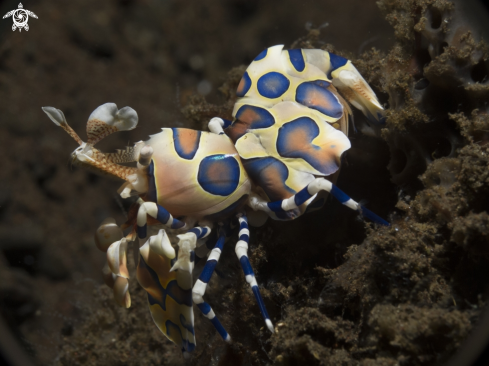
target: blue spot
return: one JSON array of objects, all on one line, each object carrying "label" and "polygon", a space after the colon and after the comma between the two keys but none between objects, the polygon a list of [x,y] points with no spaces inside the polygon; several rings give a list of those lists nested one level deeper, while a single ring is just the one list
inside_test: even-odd
[{"label": "blue spot", "polygon": [[340,118],[343,114],[343,107],[334,94],[328,90],[318,85],[314,82],[304,82],[297,87],[296,94],[296,101],[301,104],[312,109],[314,109],[324,114],[333,118]]},{"label": "blue spot", "polygon": [[152,159],[151,161],[147,171],[148,179],[148,188],[147,197],[148,197],[147,201],[156,202],[157,202],[157,191],[155,182],[154,171],[154,163]]},{"label": "blue spot", "polygon": [[238,161],[231,155],[218,154],[206,157],[200,162],[197,179],[202,188],[207,192],[214,195],[224,196],[228,196],[234,192],[238,186],[240,177],[240,167]]},{"label": "blue spot", "polygon": [[292,50],[288,50],[290,60],[295,69],[299,72],[303,71],[305,67],[305,63],[303,55],[301,49],[290,49]]},{"label": "blue spot", "polygon": [[174,144],[175,150],[180,157],[189,160],[193,159],[199,147],[200,141],[201,131],[197,131],[193,130],[177,128],[172,128],[173,134]]},{"label": "blue spot", "polygon": [[239,108],[236,114],[236,119],[248,124],[248,129],[254,129],[267,128],[275,124],[274,118],[270,112],[263,108],[249,105],[244,105]]},{"label": "blue spot", "polygon": [[290,85],[290,82],[283,74],[275,72],[269,72],[258,79],[257,86],[258,92],[263,96],[267,98],[277,98],[283,95],[288,89]]},{"label": "blue spot", "polygon": [[318,126],[315,121],[308,117],[301,117],[284,124],[279,130],[276,145],[277,151],[279,155],[285,158],[296,158],[303,159],[316,169],[324,174],[328,175],[336,172],[339,166],[335,155],[330,153],[329,149],[313,144],[312,141],[318,136],[320,131]]},{"label": "blue spot", "polygon": [[[244,97],[249,90],[252,84],[252,82],[247,72],[245,72],[242,77],[239,84],[237,89],[236,94],[239,97]],[[222,127],[226,129],[226,126]]]},{"label": "blue spot", "polygon": [[264,58],[265,58],[265,57],[267,54],[268,49],[263,50],[258,56],[255,56],[257,57],[253,60],[255,61],[258,61]]}]

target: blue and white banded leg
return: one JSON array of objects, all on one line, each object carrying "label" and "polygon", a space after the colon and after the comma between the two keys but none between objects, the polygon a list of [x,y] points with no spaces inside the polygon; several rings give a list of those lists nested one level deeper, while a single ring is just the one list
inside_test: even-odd
[{"label": "blue and white banded leg", "polygon": [[[281,220],[285,220],[297,217],[300,213],[298,207],[315,195],[321,191],[327,191],[344,205],[353,210],[357,211],[364,217],[378,224],[389,226],[389,223],[371,211],[361,205],[352,199],[331,182],[323,178],[316,178],[303,189],[294,195],[281,201],[267,202],[257,195],[253,195],[249,200],[249,204],[252,209],[264,211],[274,218]],[[295,213],[292,217],[287,214],[291,212]]]},{"label": "blue and white banded leg", "polygon": [[274,328],[269,316],[262,297],[251,265],[248,256],[249,231],[247,218],[245,214],[241,213],[237,215],[240,224],[239,239],[235,247],[235,251],[244,273],[246,281],[250,286],[257,302],[268,329],[274,334]]},{"label": "blue and white banded leg", "polygon": [[193,287],[192,292],[192,297],[193,301],[205,316],[209,319],[223,339],[227,342],[231,342],[231,338],[217,317],[209,304],[205,302],[203,297],[205,293],[207,285],[213,274],[220,257],[222,251],[226,236],[224,228],[220,226],[219,230],[219,234],[217,242],[211,251],[203,270]]},{"label": "blue and white banded leg", "polygon": [[184,222],[174,218],[165,208],[153,202],[146,202],[139,198],[138,202],[140,205],[137,216],[137,234],[139,239],[140,247],[146,242],[147,238],[147,215],[148,215],[158,220],[160,223],[173,229],[185,229],[185,224]]}]

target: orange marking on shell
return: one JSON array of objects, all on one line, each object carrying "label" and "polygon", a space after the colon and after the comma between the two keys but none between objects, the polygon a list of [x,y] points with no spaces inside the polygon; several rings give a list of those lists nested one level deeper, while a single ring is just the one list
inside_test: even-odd
[{"label": "orange marking on shell", "polygon": [[308,99],[312,107],[313,106],[318,106],[328,110],[332,108],[333,107],[329,100],[322,94],[313,90],[309,90],[307,94]]},{"label": "orange marking on shell", "polygon": [[227,165],[222,161],[214,161],[207,170],[207,179],[214,182],[218,182],[225,181],[229,180],[229,170],[227,169]]},{"label": "orange marking on shell", "polygon": [[[310,140],[310,136],[306,131],[302,130],[298,130],[291,134],[285,135],[286,140],[285,144],[288,148],[288,152],[301,151],[305,152],[313,161],[326,162],[335,162],[339,167],[339,158],[336,153],[338,146],[332,147],[332,145],[320,146],[314,145]],[[308,160],[304,158],[304,160]]]},{"label": "orange marking on shell", "polygon": [[260,186],[268,193],[269,197],[272,201],[285,199],[290,197],[294,194],[286,189],[285,182],[281,180],[280,175],[278,168],[271,164],[261,171],[260,178]]},{"label": "orange marking on shell", "polygon": [[232,125],[225,130],[226,135],[228,135],[234,143],[243,135],[246,133],[249,127],[249,124],[238,119],[234,121]]},{"label": "orange marking on shell", "polygon": [[198,131],[187,129],[181,129],[179,130],[179,134],[178,136],[180,145],[183,153],[185,154],[189,154],[193,152],[198,144],[199,143],[200,135]]},{"label": "orange marking on shell", "polygon": [[260,115],[256,113],[253,109],[249,108],[248,108],[243,112],[239,115],[239,117],[240,121],[248,125],[248,128],[254,122],[260,119],[261,117]]},{"label": "orange marking on shell", "polygon": [[241,78],[241,79],[238,85],[237,90],[237,94],[242,94],[244,90],[245,86],[245,82],[244,78]]}]

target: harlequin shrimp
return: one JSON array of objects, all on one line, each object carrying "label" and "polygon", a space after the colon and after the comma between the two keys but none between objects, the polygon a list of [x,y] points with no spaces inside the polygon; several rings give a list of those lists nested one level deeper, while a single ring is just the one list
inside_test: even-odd
[{"label": "harlequin shrimp", "polygon": [[[130,130],[136,127],[138,120],[137,112],[128,106],[118,110],[114,103],[103,104],[93,111],[87,122],[87,141],[83,142],[68,124],[62,112],[52,107],[42,108],[50,119],[74,138],[80,145],[72,154],[73,163],[126,181],[118,192],[124,198],[140,196],[132,208],[133,218],[119,228],[113,219],[104,220],[95,236],[97,247],[107,254],[107,263],[104,268],[105,282],[113,289],[115,299],[121,306],[130,307],[131,301],[128,289],[129,272],[127,266],[128,243],[137,237],[139,248],[137,280],[146,291],[151,314],[157,327],[187,355],[195,349],[193,302],[212,323],[224,340],[229,342],[231,338],[204,297],[205,292],[225,244],[228,225],[232,220],[239,222],[239,235],[235,251],[268,329],[275,332],[247,255],[250,233],[247,221],[259,223],[265,217],[280,220],[291,220],[301,216],[322,192],[327,192],[348,207],[377,223],[388,225],[385,221],[350,198],[332,183],[331,178],[339,168],[341,155],[351,147],[347,134],[351,103],[374,122],[380,121],[383,110],[372,90],[349,60],[316,48],[283,50],[283,46],[275,46],[265,50],[256,57],[244,74],[238,87],[232,122],[217,117],[210,120],[208,132],[179,128],[164,128],[148,140],[114,153],[103,153],[93,146],[103,138],[117,131]],[[192,276],[196,249],[204,244],[212,230],[217,233],[217,242],[213,242],[205,266],[194,284]],[[179,230],[178,243],[172,245],[164,228]],[[133,167],[119,164],[137,162]],[[125,237],[122,229],[132,229]]]}]

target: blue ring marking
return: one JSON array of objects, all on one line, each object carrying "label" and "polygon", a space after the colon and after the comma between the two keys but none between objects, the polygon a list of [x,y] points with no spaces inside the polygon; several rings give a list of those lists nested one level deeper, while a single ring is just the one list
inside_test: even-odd
[{"label": "blue ring marking", "polygon": [[[172,128],[173,134],[174,145],[176,153],[182,158],[188,160],[192,160],[194,157],[199,147],[200,143],[201,131],[197,131],[178,128]],[[188,137],[185,136],[185,133],[189,133],[189,130],[191,134],[192,133],[197,132],[197,136],[195,142],[190,150],[186,151],[184,147],[186,141],[185,141]]]},{"label": "blue ring marking", "polygon": [[170,217],[170,213],[163,207],[159,205],[157,205],[157,215],[156,219],[163,224],[165,224],[169,221]]},{"label": "blue ring marking", "polygon": [[205,283],[208,283],[210,280],[217,264],[217,261],[215,260],[208,260],[206,263],[206,264],[199,277],[200,280]]},{"label": "blue ring marking", "polygon": [[263,300],[260,292],[258,286],[253,286],[252,289],[262,314],[265,319],[270,319]]},{"label": "blue ring marking", "polygon": [[293,66],[298,72],[302,72],[304,70],[305,66],[305,61],[301,49],[292,49],[288,50],[290,60]]},{"label": "blue ring marking", "polygon": [[211,310],[211,308],[209,304],[205,302],[198,304],[196,304],[200,311],[205,315],[207,315]]},{"label": "blue ring marking", "polygon": [[367,218],[373,222],[378,224],[386,226],[390,226],[390,223],[380,217],[371,211],[366,208],[362,206],[361,207],[361,215]]},{"label": "blue ring marking", "polygon": [[186,225],[185,224],[184,222],[176,219],[174,219],[171,225],[172,230],[173,229],[177,229],[181,228]]},{"label": "blue ring marking", "polygon": [[242,234],[239,238],[239,240],[242,240],[248,243],[249,241],[249,235],[245,234]]},{"label": "blue ring marking", "polygon": [[191,229],[187,232],[190,233],[194,233],[196,235],[197,239],[201,238],[198,236],[200,235],[202,231],[199,227],[195,227]]},{"label": "blue ring marking", "polygon": [[267,98],[273,99],[278,98],[284,94],[288,89],[290,85],[290,82],[288,78],[282,74],[277,72],[269,72],[269,73],[262,75],[259,79],[257,83],[257,89],[260,95]]},{"label": "blue ring marking", "polygon": [[239,97],[244,97],[249,90],[252,84],[252,81],[247,72],[245,72],[242,77],[236,91],[236,96]]},{"label": "blue ring marking", "polygon": [[338,170],[339,166],[334,155],[328,155],[326,146],[317,146],[311,142],[319,135],[320,130],[316,122],[312,119],[308,117],[300,117],[292,121],[286,123],[279,129],[276,144],[277,151],[279,155],[285,158],[295,158],[304,160],[317,170],[324,174],[330,175]]},{"label": "blue ring marking", "polygon": [[334,94],[328,90],[316,84],[316,82],[304,82],[297,87],[296,92],[296,101],[305,106],[318,111],[333,118],[340,118],[343,114],[343,107]]},{"label": "blue ring marking", "polygon": [[244,105],[239,108],[236,114],[236,119],[237,119],[248,124],[248,129],[258,129],[271,127],[275,124],[275,120],[272,114],[266,109],[259,107],[248,105]]},{"label": "blue ring marking", "polygon": [[224,340],[228,337],[228,333],[227,332],[218,319],[216,315],[213,319],[210,319],[211,323],[213,324],[215,328]]},{"label": "blue ring marking", "polygon": [[245,275],[253,275],[254,277],[254,273],[253,271],[250,263],[247,256],[243,254],[239,260],[242,268]]},{"label": "blue ring marking", "polygon": [[254,61],[258,61],[261,60],[266,57],[268,50],[269,49],[266,49],[262,51],[259,55],[255,57]]},{"label": "blue ring marking", "polygon": [[148,180],[148,190],[147,194],[148,198],[148,201],[155,202],[157,202],[157,191],[154,174],[154,162],[152,159],[149,165],[147,170]]},{"label": "blue ring marking", "polygon": [[[289,174],[287,166],[279,160],[273,157],[263,157],[265,158],[242,159],[242,161],[246,171],[253,182],[261,187],[272,201],[281,200],[296,193],[296,192],[285,184]],[[272,179],[277,177],[280,184],[280,186]]]},{"label": "blue ring marking", "polygon": [[272,202],[268,202],[267,205],[269,209],[276,213],[280,213],[285,212],[281,207],[282,201],[274,201]]},{"label": "blue ring marking", "polygon": [[161,299],[157,299],[152,296],[148,293],[148,299],[151,305],[158,304],[166,312],[166,296],[170,296],[174,300],[180,305],[184,304],[190,307],[192,306],[192,289],[185,290],[178,286],[177,280],[172,280],[168,283],[166,289],[162,286],[159,280],[158,274],[145,262],[142,256],[140,256],[140,260],[138,266],[142,270],[146,270],[150,275],[157,287],[159,292],[163,295]]},{"label": "blue ring marking", "polygon": [[248,229],[248,225],[246,221],[244,221],[240,223],[240,226],[239,230],[246,229]]},{"label": "blue ring marking", "polygon": [[349,200],[350,200],[350,197],[342,191],[335,185],[332,185],[331,193],[337,200],[343,204]]},{"label": "blue ring marking", "polygon": [[145,224],[146,225],[139,227],[141,226],[137,225],[137,232],[138,238],[145,239],[147,235],[147,225]]},{"label": "blue ring marking", "polygon": [[195,335],[193,326],[189,323],[191,322],[187,322],[185,316],[182,314],[180,314],[180,322],[183,327],[187,330],[194,335]]},{"label": "blue ring marking", "polygon": [[307,185],[305,188],[300,191],[295,195],[294,200],[295,204],[298,206],[302,205],[302,204],[312,197],[312,195],[308,192]]},{"label": "blue ring marking", "polygon": [[238,186],[240,178],[240,167],[238,162],[234,156],[221,154],[217,154],[206,157],[200,161],[197,179],[201,187],[207,192],[214,195],[223,196],[228,196],[234,192]]}]

